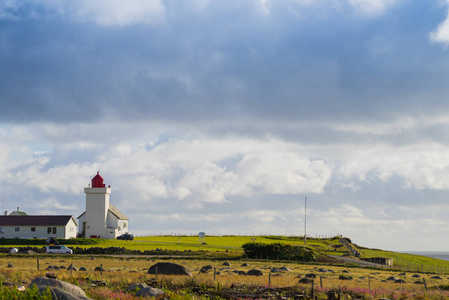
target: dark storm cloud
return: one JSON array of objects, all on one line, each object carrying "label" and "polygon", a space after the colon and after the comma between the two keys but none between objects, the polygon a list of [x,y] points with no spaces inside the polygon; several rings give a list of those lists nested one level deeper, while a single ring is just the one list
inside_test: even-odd
[{"label": "dark storm cloud", "polygon": [[350,15],[335,11],[325,14],[309,8],[301,17],[289,12],[287,2],[272,3],[265,15],[254,3],[214,2],[202,9],[166,2],[165,22],[154,24],[134,24],[127,26],[103,26],[91,21],[81,21],[53,12],[50,16],[36,13],[34,18],[29,17],[32,4],[14,12],[14,18],[0,19],[0,62],[2,69],[0,76],[1,104],[0,116],[3,121],[19,122],[40,121],[64,122],[69,121],[94,122],[101,116],[114,116],[120,119],[203,120],[247,117],[264,120],[389,118],[391,111],[414,114],[433,110],[436,104],[439,110],[448,108],[444,98],[449,89],[443,84],[448,78],[446,52],[439,47],[428,43],[428,35],[445,16],[429,4],[414,4],[407,2],[390,10],[381,16],[368,18],[356,14]]}]

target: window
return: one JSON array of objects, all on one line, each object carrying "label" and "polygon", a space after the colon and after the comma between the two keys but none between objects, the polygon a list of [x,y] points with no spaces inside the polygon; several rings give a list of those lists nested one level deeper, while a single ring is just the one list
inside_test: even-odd
[{"label": "window", "polygon": [[51,228],[53,229],[52,232],[54,234],[58,233],[57,232],[57,228],[55,227]]},{"label": "window", "polygon": [[31,232],[35,232],[36,231],[36,227],[31,227]]},{"label": "window", "polygon": [[51,234],[51,227],[47,227],[47,234]]},{"label": "window", "polygon": [[125,221],[123,224],[123,228],[126,228],[127,225]]},{"label": "window", "polygon": [[0,227],[0,233],[3,234],[4,232],[4,228],[2,227]]},{"label": "window", "polygon": [[15,227],[15,232],[19,232],[20,231],[20,227]]}]

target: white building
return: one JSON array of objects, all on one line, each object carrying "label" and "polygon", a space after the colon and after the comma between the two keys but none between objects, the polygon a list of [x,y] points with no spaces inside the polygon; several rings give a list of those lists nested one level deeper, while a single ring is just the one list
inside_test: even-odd
[{"label": "white building", "polygon": [[32,238],[45,239],[49,237],[67,239],[72,238],[76,238],[76,230],[78,225],[73,216],[67,215],[11,215],[6,215],[0,216],[0,238],[13,238],[34,239]]},{"label": "white building", "polygon": [[86,195],[86,211],[81,214],[78,218],[80,226],[79,231],[79,237],[99,237],[107,239],[113,239],[122,234],[128,232],[128,225],[129,219],[114,206],[110,203],[109,198],[111,191],[110,186],[106,187],[104,183],[104,180],[97,171],[97,175],[93,178],[89,187],[83,188]]}]

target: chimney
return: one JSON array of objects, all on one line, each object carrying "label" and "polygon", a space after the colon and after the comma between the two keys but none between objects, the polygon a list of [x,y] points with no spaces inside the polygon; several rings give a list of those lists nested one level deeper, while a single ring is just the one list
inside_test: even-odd
[{"label": "chimney", "polygon": [[4,216],[7,216],[8,215],[8,211],[6,209],[4,212]]},{"label": "chimney", "polygon": [[17,207],[17,211],[20,211],[20,207]]}]

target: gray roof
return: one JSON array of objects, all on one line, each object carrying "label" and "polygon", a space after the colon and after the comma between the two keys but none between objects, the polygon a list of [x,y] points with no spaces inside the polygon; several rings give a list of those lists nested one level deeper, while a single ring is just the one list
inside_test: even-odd
[{"label": "gray roof", "polygon": [[129,220],[129,218],[121,212],[113,205],[110,202],[109,207],[109,211],[119,219],[124,220]]},{"label": "gray roof", "polygon": [[78,225],[73,216],[69,215],[31,215],[23,216],[19,215],[17,216],[0,216],[0,226],[64,226],[68,224],[71,218],[74,222],[77,226]]}]

